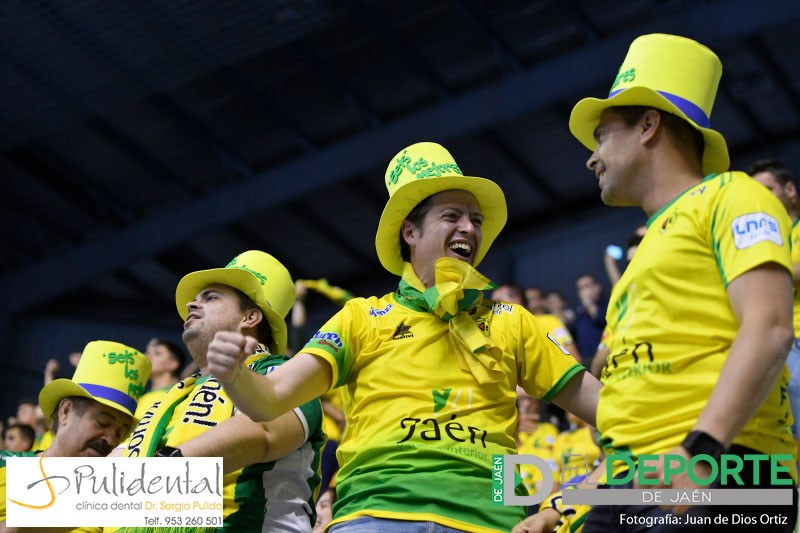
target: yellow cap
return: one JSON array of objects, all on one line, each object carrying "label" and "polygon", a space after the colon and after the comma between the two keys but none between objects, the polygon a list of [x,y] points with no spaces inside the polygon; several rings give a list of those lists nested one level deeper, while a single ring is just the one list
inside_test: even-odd
[{"label": "yellow cap", "polygon": [[46,418],[50,418],[61,399],[70,396],[78,396],[92,399],[133,417],[136,410],[138,400],[144,392],[151,370],[151,362],[136,349],[116,342],[99,340],[88,343],[84,349],[72,379],[57,379],[44,386],[39,395],[39,403]]},{"label": "yellow cap", "polygon": [[594,132],[603,111],[609,107],[632,106],[644,106],[666,111],[685,120],[702,134],[705,143],[702,164],[704,174],[725,172],[730,164],[726,143],[721,134],[710,127],[710,117],[723,67],[718,57],[709,49],[696,41],[682,37],[664,34],[651,34],[638,37],[633,42],[606,99],[586,98],[578,102],[573,108],[569,123],[570,131],[583,145],[593,151],[596,147]]},{"label": "yellow cap", "polygon": [[416,205],[429,196],[447,190],[464,190],[471,193],[476,198],[484,217],[482,228],[482,244],[476,255],[474,266],[478,265],[506,223],[507,217],[507,208],[503,192],[497,184],[485,178],[464,176],[450,153],[441,145],[430,142],[421,142],[405,148],[390,161],[385,176],[389,197],[380,219],[375,242],[378,256],[383,267],[397,275],[402,275],[403,265],[400,249],[400,232],[403,222]]},{"label": "yellow cap", "polygon": [[270,351],[275,354],[285,354],[287,341],[287,329],[285,318],[294,305],[295,299],[295,289],[290,273],[276,258],[262,251],[251,250],[239,254],[223,268],[203,270],[188,274],[181,279],[176,289],[176,305],[181,318],[185,320],[188,314],[187,304],[199,293],[211,284],[221,284],[237,289],[250,298],[263,312],[271,328],[273,339]]}]

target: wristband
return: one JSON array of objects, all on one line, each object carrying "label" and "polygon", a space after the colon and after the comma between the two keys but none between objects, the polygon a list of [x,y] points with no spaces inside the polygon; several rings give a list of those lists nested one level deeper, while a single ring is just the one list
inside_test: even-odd
[{"label": "wristband", "polygon": [[157,451],[155,455],[157,457],[184,457],[180,449],[174,447],[166,446]]},{"label": "wristband", "polygon": [[681,445],[691,456],[695,456],[703,454],[711,456],[715,461],[719,462],[723,453],[726,451],[726,447],[719,441],[707,433],[697,430],[693,430],[688,433]]}]

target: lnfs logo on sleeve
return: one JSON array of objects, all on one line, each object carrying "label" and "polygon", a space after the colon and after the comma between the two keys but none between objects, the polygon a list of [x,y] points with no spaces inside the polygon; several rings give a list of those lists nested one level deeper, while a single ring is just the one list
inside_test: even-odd
[{"label": "lnfs logo on sleeve", "polygon": [[756,212],[736,217],[732,222],[731,226],[734,239],[734,243],[737,249],[744,249],[761,242],[770,241],[782,247],[783,243],[783,238],[780,232],[780,227],[776,219],[770,215],[763,212]]}]

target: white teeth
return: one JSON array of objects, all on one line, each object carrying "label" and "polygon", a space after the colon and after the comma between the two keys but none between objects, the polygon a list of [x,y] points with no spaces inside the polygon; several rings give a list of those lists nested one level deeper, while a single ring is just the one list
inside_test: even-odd
[{"label": "white teeth", "polygon": [[455,251],[462,251],[467,255],[471,253],[472,249],[471,245],[467,243],[454,243],[450,245],[450,249],[454,250]]}]

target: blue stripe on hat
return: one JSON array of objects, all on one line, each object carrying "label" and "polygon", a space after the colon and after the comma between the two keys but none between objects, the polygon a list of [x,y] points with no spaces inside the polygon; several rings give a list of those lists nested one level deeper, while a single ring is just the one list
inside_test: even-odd
[{"label": "blue stripe on hat", "polygon": [[127,409],[131,413],[135,412],[137,405],[137,400],[123,393],[116,389],[96,384],[82,383],[77,384],[82,387],[94,397],[105,399],[114,402]]},{"label": "blue stripe on hat", "polygon": [[[691,101],[674,94],[663,91],[655,91],[657,92],[668,100],[679,109],[691,120],[700,127],[706,128],[710,128],[710,119],[701,108]],[[620,89],[610,93],[608,98],[610,98],[626,89]]]}]

